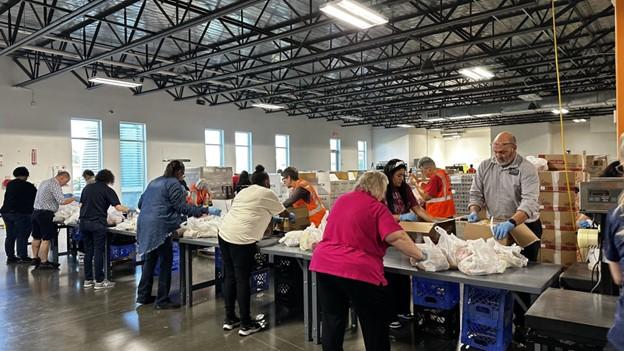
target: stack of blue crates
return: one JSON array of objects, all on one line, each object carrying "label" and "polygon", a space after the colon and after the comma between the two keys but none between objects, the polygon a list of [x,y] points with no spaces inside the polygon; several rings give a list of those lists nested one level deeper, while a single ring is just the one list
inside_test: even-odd
[{"label": "stack of blue crates", "polygon": [[445,310],[449,310],[457,306],[459,301],[459,283],[454,283],[422,278],[413,277],[413,301],[414,305]]},{"label": "stack of blue crates", "polygon": [[[270,278],[269,269],[266,265],[261,263],[255,266],[256,270],[251,273],[250,282],[250,288],[252,294],[267,290],[269,289],[269,280]],[[221,249],[217,246],[215,249],[215,273],[217,281],[216,284],[216,294],[218,295],[222,292],[223,272],[223,265]],[[258,257],[255,258],[258,260]]]},{"label": "stack of blue crates", "polygon": [[481,350],[490,351],[506,350],[512,340],[513,297],[511,293],[505,290],[477,287],[466,285],[464,289],[464,295],[461,342],[465,345]]},{"label": "stack of blue crates", "polygon": [[109,249],[109,257],[110,261],[114,261],[124,259],[135,259],[136,249],[136,244],[132,244],[122,245],[111,245]]}]

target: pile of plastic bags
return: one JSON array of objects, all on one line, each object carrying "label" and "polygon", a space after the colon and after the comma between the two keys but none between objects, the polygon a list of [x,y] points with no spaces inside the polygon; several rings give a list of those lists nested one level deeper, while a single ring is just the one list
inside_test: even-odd
[{"label": "pile of plastic bags", "polygon": [[137,214],[132,218],[128,218],[123,221],[124,222],[118,223],[115,227],[115,229],[121,230],[125,231],[136,232],[136,224],[138,219],[138,215]]},{"label": "pile of plastic bags", "polygon": [[74,202],[69,204],[60,206],[58,211],[55,214],[53,221],[56,223],[63,223],[67,225],[74,225],[78,223],[80,212],[80,206],[78,202]]},{"label": "pile of plastic bags", "polygon": [[519,268],[527,265],[528,259],[521,254],[521,248],[515,244],[508,246],[504,246],[492,238],[486,241],[482,239],[465,241],[452,234],[448,234],[444,229],[438,227],[434,228],[440,236],[436,246],[429,237],[424,237],[425,244],[416,244],[421,250],[427,253],[428,257],[426,261],[419,261],[411,260],[411,264],[424,271],[441,271],[455,268],[467,275],[482,275],[502,273],[508,268],[513,267]]},{"label": "pile of plastic bags", "polygon": [[217,216],[212,216],[208,216],[200,217],[192,217],[188,218],[186,222],[182,223],[179,232],[181,232],[183,237],[200,238],[213,237],[217,237],[219,232],[219,228],[221,224],[221,217]]},{"label": "pile of plastic bags", "polygon": [[122,212],[121,211],[117,211],[114,207],[110,206],[107,212],[107,224],[110,226],[114,226],[118,225],[123,222],[125,218]]},{"label": "pile of plastic bags", "polygon": [[312,224],[304,230],[297,230],[286,233],[284,237],[279,240],[279,243],[283,244],[290,247],[296,247],[298,246],[301,250],[312,251],[318,242],[322,240],[325,227],[329,211],[327,211],[320,224],[318,228],[313,224]]}]

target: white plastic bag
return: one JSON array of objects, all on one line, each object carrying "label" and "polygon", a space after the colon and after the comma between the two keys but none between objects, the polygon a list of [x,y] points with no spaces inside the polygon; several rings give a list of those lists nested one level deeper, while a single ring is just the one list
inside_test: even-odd
[{"label": "white plastic bag", "polygon": [[515,244],[509,246],[505,246],[501,244],[492,238],[487,239],[488,244],[493,247],[497,254],[498,258],[506,263],[508,267],[518,268],[527,266],[529,260],[524,256],[521,253],[522,248]]},{"label": "white plastic bag", "polygon": [[458,269],[465,274],[470,275],[483,275],[499,273],[503,273],[507,267],[507,263],[499,258],[493,246],[488,244],[482,238],[477,240],[471,240],[467,241],[469,249],[471,253],[470,255],[458,263]]},{"label": "white plastic bag", "polygon": [[536,167],[538,171],[548,171],[548,163],[546,159],[534,157],[535,156],[527,156],[526,159]]},{"label": "white plastic bag", "polygon": [[217,216],[206,216],[204,217],[192,217],[188,218],[186,222],[181,225],[181,230],[184,237],[200,238],[213,237],[217,237],[221,223],[221,218]]},{"label": "white plastic bag", "polygon": [[114,207],[110,206],[108,209],[107,214],[107,221],[108,225],[115,225],[115,226],[123,222],[124,221],[124,217],[122,212],[116,210]]},{"label": "white plastic bag", "polygon": [[291,231],[286,233],[285,236],[280,239],[279,238],[279,243],[286,245],[284,246],[293,247],[298,247],[300,244],[300,239],[303,234],[304,230],[294,230],[296,231]]},{"label": "white plastic bag", "polygon": [[446,257],[449,264],[450,268],[455,269],[460,261],[470,255],[466,250],[467,246],[466,241],[458,238],[453,234],[448,234],[446,230],[436,225],[435,230],[439,235],[438,243],[437,245]]},{"label": "white plastic bag", "polygon": [[[303,232],[300,238],[300,246],[299,244],[300,249],[309,251],[313,250],[317,243],[321,241],[323,236],[323,232],[318,228],[316,228],[313,224],[306,228]],[[323,223],[320,224],[323,225]]]},{"label": "white plastic bag", "polygon": [[440,248],[435,245],[428,236],[424,236],[424,244],[416,244],[417,247],[427,254],[428,258],[424,261],[415,261],[410,259],[411,264],[417,267],[418,269],[432,272],[448,270],[449,268],[449,263],[445,255]]}]

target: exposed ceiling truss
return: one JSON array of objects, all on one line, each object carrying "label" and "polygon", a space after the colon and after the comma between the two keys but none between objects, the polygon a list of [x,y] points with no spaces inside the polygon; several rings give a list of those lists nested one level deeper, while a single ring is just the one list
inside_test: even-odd
[{"label": "exposed ceiling truss", "polygon": [[[27,78],[16,86],[26,87],[65,73],[73,74],[88,89],[98,87],[88,80],[97,75],[142,82],[144,86],[130,89],[137,96],[166,92],[174,103],[199,100],[207,106],[233,104],[243,109],[260,102],[281,105],[288,115],[343,121],[345,125],[367,125],[391,127],[407,123],[428,128],[462,126],[466,127],[534,122],[557,118],[546,113],[475,118],[459,121],[447,119],[432,123],[427,121],[432,115],[443,119],[448,109],[519,102],[519,95],[534,94],[546,99],[556,95],[551,0],[383,0],[364,2],[389,18],[388,24],[361,31],[325,16],[319,10],[320,0],[91,0],[0,0],[0,55],[10,55]],[[559,0],[555,4],[563,96],[614,90],[615,83],[613,6],[609,0]],[[458,73],[460,68],[485,66],[497,75],[493,79],[482,82],[471,81]],[[566,118],[585,118],[609,113],[610,107],[575,108]]]}]

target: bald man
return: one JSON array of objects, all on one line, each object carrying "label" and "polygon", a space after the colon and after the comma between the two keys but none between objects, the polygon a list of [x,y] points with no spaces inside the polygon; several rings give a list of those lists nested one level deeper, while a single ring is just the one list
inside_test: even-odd
[{"label": "bald man", "polygon": [[[492,144],[493,157],[484,161],[479,165],[470,190],[470,213],[468,220],[475,223],[478,219],[477,213],[482,209],[487,209],[488,216],[493,218],[498,223],[494,228],[494,234],[497,239],[502,239],[508,236],[512,229],[524,222],[537,236],[541,238],[542,230],[539,214],[538,198],[539,194],[539,181],[536,167],[518,154],[516,138],[510,132],[501,132],[494,140]],[[541,243],[537,242],[523,249],[523,254],[531,261],[536,261]]]}]

